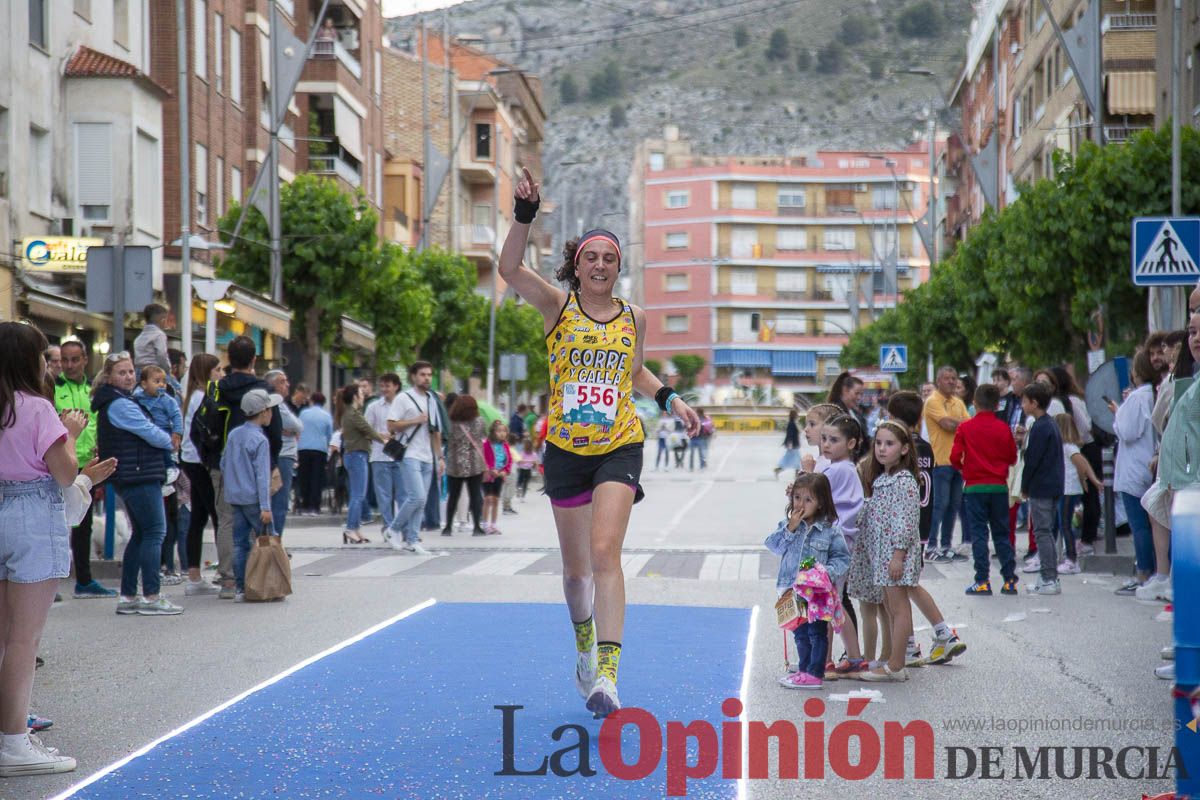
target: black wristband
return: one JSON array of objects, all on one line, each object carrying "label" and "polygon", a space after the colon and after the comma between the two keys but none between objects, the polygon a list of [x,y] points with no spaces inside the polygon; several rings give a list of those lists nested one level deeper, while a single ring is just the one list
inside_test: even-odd
[{"label": "black wristband", "polygon": [[669,410],[666,404],[672,394],[676,393],[670,386],[664,386],[655,393],[655,400],[658,406],[664,411]]},{"label": "black wristband", "polygon": [[514,210],[513,212],[515,221],[524,224],[531,224],[534,220],[537,214],[540,204],[540,199],[532,201],[518,197],[514,198]]}]

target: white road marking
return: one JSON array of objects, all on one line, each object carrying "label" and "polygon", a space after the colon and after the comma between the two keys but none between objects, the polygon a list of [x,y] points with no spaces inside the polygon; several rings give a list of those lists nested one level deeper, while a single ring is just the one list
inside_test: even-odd
[{"label": "white road marking", "polygon": [[636,577],[640,571],[644,568],[654,555],[653,553],[641,553],[637,554],[627,554],[622,556],[622,568],[626,578]]},{"label": "white road marking", "polygon": [[722,567],[725,557],[723,554],[706,555],[705,557],[698,578],[700,580],[719,580]]},{"label": "white road marking", "polygon": [[737,800],[747,800],[748,794],[748,787],[747,780],[749,765],[748,700],[749,684],[753,661],[754,642],[756,635],[759,606],[755,605],[751,610],[741,685],[739,691],[739,698],[742,704],[742,712],[738,719],[741,725],[741,763],[740,776],[738,780]]},{"label": "white road marking", "polygon": [[51,799],[64,800],[136,759],[148,753],[160,744],[185,732],[252,695],[276,683],[302,669],[374,634],[418,612],[430,607],[437,602],[433,597],[340,642],[300,662],[217,706],[155,740],[127,756],[100,770]]},{"label": "white road marking", "polygon": [[700,580],[741,581],[759,581],[760,554],[756,553],[745,554],[731,553],[715,554],[705,556],[698,578]]},{"label": "white road marking", "polygon": [[421,557],[417,556],[382,556],[350,569],[334,573],[330,573],[330,577],[346,578],[373,577],[386,577],[396,575],[425,563],[438,556]]},{"label": "white road marking", "polygon": [[458,570],[455,574],[460,575],[512,575],[542,559],[545,554],[541,553],[517,552],[519,553],[502,553],[489,556],[475,563]]}]

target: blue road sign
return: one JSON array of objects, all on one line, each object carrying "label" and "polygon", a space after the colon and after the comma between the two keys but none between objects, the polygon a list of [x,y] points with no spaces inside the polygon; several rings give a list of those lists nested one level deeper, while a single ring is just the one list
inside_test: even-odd
[{"label": "blue road sign", "polygon": [[1133,219],[1131,242],[1132,246],[1131,263],[1133,284],[1140,286],[1165,285],[1195,285],[1200,278],[1200,217],[1141,217]]},{"label": "blue road sign", "polygon": [[880,346],[879,362],[881,371],[893,373],[902,373],[907,371],[907,346],[902,344],[885,344]]}]

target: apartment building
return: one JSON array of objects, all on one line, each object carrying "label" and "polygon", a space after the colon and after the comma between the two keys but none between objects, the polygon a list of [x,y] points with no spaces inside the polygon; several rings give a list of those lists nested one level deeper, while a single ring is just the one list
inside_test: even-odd
[{"label": "apartment building", "polygon": [[[244,203],[270,151],[269,106],[272,97],[270,3],[276,3],[278,24],[301,41],[307,41],[321,6],[320,0],[186,0],[186,32],[188,75],[188,152],[190,160],[190,229],[194,236],[215,245],[219,221],[233,202]],[[286,184],[303,171],[327,176],[347,192],[362,190],[377,210],[382,206],[383,173],[382,114],[382,19],[378,0],[330,0],[325,30],[318,36],[287,108],[279,143],[279,177]],[[290,334],[290,309],[244,287],[234,287],[218,316],[219,345],[236,335],[247,334],[257,341],[265,364],[284,363],[283,344]],[[165,148],[163,181],[165,222],[170,241],[177,239],[181,221],[179,99],[174,90],[164,104]],[[153,76],[173,89],[178,86],[177,16],[175,2],[151,3]],[[178,296],[180,248],[165,247],[166,291],[173,306]],[[190,268],[196,277],[212,277],[211,250],[192,248]],[[194,323],[202,323],[204,309],[198,304],[191,310]],[[356,342],[361,338],[350,332],[343,338]]]},{"label": "apartment building", "polygon": [[163,106],[168,90],[149,75],[149,0],[30,0],[3,4],[0,14],[0,173],[0,236],[5,244],[0,260],[0,319],[30,318],[54,341],[70,337],[82,339],[95,354],[106,352],[112,317],[86,311],[86,252],[89,246],[123,241],[152,247],[154,287],[162,289],[160,248],[167,231],[162,220]]},{"label": "apartment building", "polygon": [[[546,114],[541,99],[541,81],[476,48],[451,38],[448,43],[439,31],[428,30],[423,47],[419,34],[411,40],[412,53],[451,72],[450,118],[445,133],[434,128],[434,142],[449,158],[449,174],[438,200],[446,203],[449,250],[463,254],[476,265],[479,292],[491,295],[495,260],[512,221],[513,191],[523,165],[540,175],[541,153]],[[536,271],[549,240],[540,232],[534,236],[527,253],[527,264]],[[444,94],[443,87],[429,80],[430,95]],[[497,278],[495,298],[502,298],[506,286]],[[422,158],[420,153],[400,151],[394,157]]]},{"label": "apartment building", "polygon": [[[1180,103],[1182,110],[1181,123],[1200,128],[1200,0],[1183,0],[1181,11],[1181,72]],[[1166,124],[1171,116],[1170,99],[1171,67],[1170,55],[1173,47],[1173,0],[1157,0],[1155,6],[1157,17],[1157,52],[1163,56],[1157,59],[1156,82],[1156,120],[1159,125]]]},{"label": "apartment building", "polygon": [[929,203],[928,145],[921,142],[901,151],[879,153],[816,151],[793,157],[694,156],[670,130],[664,140],[643,143],[635,162],[641,171],[631,183],[631,216],[640,222],[633,234],[642,240],[633,258],[642,258],[639,293],[647,313],[646,356],[666,364],[676,354],[693,353],[706,359],[699,381],[711,394],[707,401],[721,402],[735,386],[762,385],[794,393],[818,393],[840,369],[837,359],[850,334],[884,309],[893,307],[902,293],[928,279],[929,258],[914,227]]},{"label": "apartment building", "polygon": [[[950,103],[959,113],[960,129],[949,159],[962,189],[948,204],[949,227],[958,240],[980,219],[987,202],[969,158],[985,153],[995,136],[999,145],[981,165],[996,172],[995,204],[1002,208],[1018,196],[1018,187],[1052,175],[1055,151],[1076,152],[1082,140],[1096,140],[1097,125],[1088,108],[1083,91],[1041,0],[990,0],[980,11],[969,40],[964,67],[950,94]],[[1118,144],[1153,125],[1161,93],[1156,90],[1162,46],[1154,0],[1052,0],[1048,6],[1066,37],[1078,36],[1077,25],[1095,25],[1092,37],[1101,47],[1100,129],[1105,143]],[[1093,3],[1098,4],[1095,17],[1086,14]]]}]

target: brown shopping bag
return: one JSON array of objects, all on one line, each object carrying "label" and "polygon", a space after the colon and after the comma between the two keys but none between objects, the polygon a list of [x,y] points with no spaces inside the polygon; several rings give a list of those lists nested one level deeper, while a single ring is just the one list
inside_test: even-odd
[{"label": "brown shopping bag", "polygon": [[292,593],[290,563],[279,536],[266,534],[258,536],[249,555],[245,572],[244,591],[246,601],[270,601],[281,600]]}]

